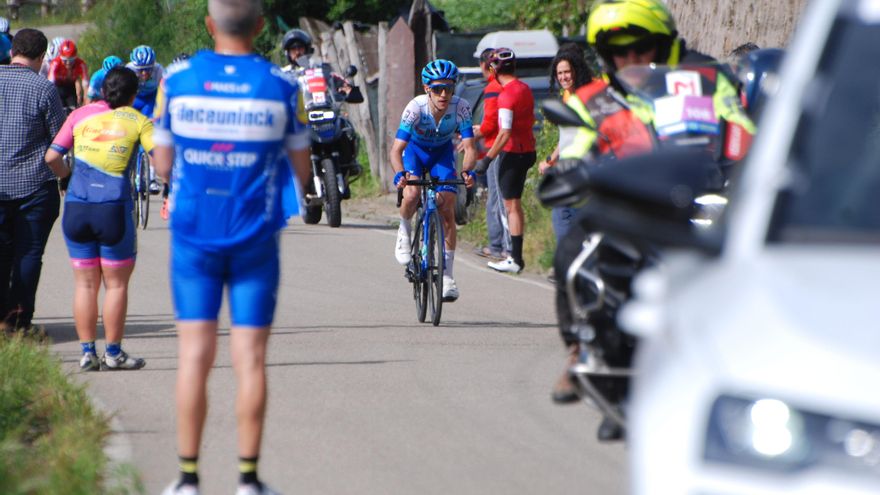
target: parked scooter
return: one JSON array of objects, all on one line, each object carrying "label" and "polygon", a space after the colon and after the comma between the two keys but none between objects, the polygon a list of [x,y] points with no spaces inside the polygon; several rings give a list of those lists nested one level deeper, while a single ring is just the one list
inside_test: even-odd
[{"label": "parked scooter", "polygon": [[[314,58],[296,72],[301,91],[311,137],[311,159],[313,183],[306,189],[303,219],[308,224],[318,224],[324,211],[329,227],[340,227],[342,218],[341,201],[350,198],[350,183],[362,173],[362,167],[356,161],[358,149],[357,136],[351,122],[342,115],[342,104],[346,102],[357,103],[364,100],[355,86],[348,95],[342,91],[340,85],[349,83],[330,71],[330,66]],[[356,75],[357,69],[351,65],[345,75],[348,79]],[[351,97],[355,91],[359,99]]]}]

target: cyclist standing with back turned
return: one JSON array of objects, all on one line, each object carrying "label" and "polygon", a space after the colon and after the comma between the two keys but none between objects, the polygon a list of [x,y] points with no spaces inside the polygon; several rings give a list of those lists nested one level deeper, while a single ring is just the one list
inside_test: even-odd
[{"label": "cyclist standing with back turned", "polygon": [[[407,178],[416,180],[425,176],[426,172],[440,181],[456,179],[455,157],[452,139],[456,131],[460,133],[464,147],[464,159],[463,170],[469,172],[465,179],[468,189],[473,185],[473,170],[476,159],[470,108],[467,101],[453,94],[458,75],[458,68],[450,61],[438,59],[428,63],[421,73],[425,94],[416,97],[405,107],[400,125],[390,152],[390,161],[395,174],[394,183],[399,188],[405,188]],[[436,203],[444,225],[446,254],[444,259],[443,300],[451,303],[459,298],[459,292],[453,277],[453,266],[456,243],[456,229],[454,217],[455,196],[457,189],[453,186],[439,186]],[[411,219],[417,209],[419,196],[417,188],[405,189],[400,210],[401,219],[395,250],[395,257],[400,264],[405,265],[411,261]]]}]

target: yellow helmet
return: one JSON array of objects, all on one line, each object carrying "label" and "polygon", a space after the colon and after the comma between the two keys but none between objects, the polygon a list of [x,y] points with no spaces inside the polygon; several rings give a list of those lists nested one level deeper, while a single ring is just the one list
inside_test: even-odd
[{"label": "yellow helmet", "polygon": [[606,63],[610,63],[608,48],[609,44],[627,44],[648,36],[656,37],[659,45],[657,63],[667,63],[672,45],[678,34],[674,20],[666,6],[662,0],[600,0],[591,11],[587,24],[587,42],[594,47]]}]

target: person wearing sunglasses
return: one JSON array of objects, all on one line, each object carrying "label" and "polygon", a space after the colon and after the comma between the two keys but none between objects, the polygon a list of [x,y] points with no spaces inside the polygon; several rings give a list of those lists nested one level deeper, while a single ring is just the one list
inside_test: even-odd
[{"label": "person wearing sunglasses", "polygon": [[[402,265],[407,265],[411,259],[411,248],[412,218],[418,206],[419,192],[417,188],[406,188],[407,180],[418,180],[427,174],[442,181],[456,179],[455,150],[452,141],[456,133],[460,134],[464,150],[463,171],[468,172],[465,178],[467,188],[472,187],[476,154],[470,106],[467,101],[454,95],[455,84],[458,79],[459,71],[455,64],[447,60],[437,59],[428,63],[421,72],[425,94],[417,96],[404,108],[399,129],[389,154],[392,169],[395,173],[394,184],[404,191],[400,211],[400,223],[395,248],[395,259]],[[458,189],[454,186],[438,186],[437,204],[444,226],[446,252],[443,279],[443,301],[454,302],[460,295],[453,276],[453,266],[456,246],[455,197]]]},{"label": "person wearing sunglasses", "polygon": [[[137,95],[132,106],[148,118],[153,118],[160,83],[164,76],[164,67],[156,61],[156,53],[151,46],[139,45],[133,49],[130,55],[130,62],[125,66],[134,71],[138,78],[139,83]],[[159,194],[162,188],[156,176],[154,166],[150,165],[149,175],[150,179],[148,187],[150,194]]]},{"label": "person wearing sunglasses", "polygon": [[76,44],[73,40],[65,39],[58,47],[58,57],[51,61],[48,73],[48,79],[55,84],[63,103],[65,107],[71,109],[82,105],[88,86],[88,70],[85,62],[79,57]]}]

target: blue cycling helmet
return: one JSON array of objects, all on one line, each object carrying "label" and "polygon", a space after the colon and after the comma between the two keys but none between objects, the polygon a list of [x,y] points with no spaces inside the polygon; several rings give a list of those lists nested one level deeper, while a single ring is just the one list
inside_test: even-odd
[{"label": "blue cycling helmet", "polygon": [[122,58],[112,55],[107,57],[103,60],[102,65],[103,70],[108,71],[115,67],[123,64]]},{"label": "blue cycling helmet", "polygon": [[452,62],[444,59],[437,59],[428,63],[424,68],[421,73],[422,80],[423,84],[428,85],[434,81],[438,80],[449,79],[456,83],[459,73],[457,66]]},{"label": "blue cycling helmet", "polygon": [[779,72],[784,54],[784,50],[773,48],[755,50],[743,56],[737,65],[737,75],[742,85],[742,91],[745,97],[745,107],[750,116],[754,118],[758,117],[768,97],[772,96],[776,89],[773,85]]},{"label": "blue cycling helmet", "polygon": [[156,55],[154,50],[150,47],[146,45],[140,45],[133,49],[130,55],[130,60],[133,65],[138,68],[149,68],[155,65]]}]

